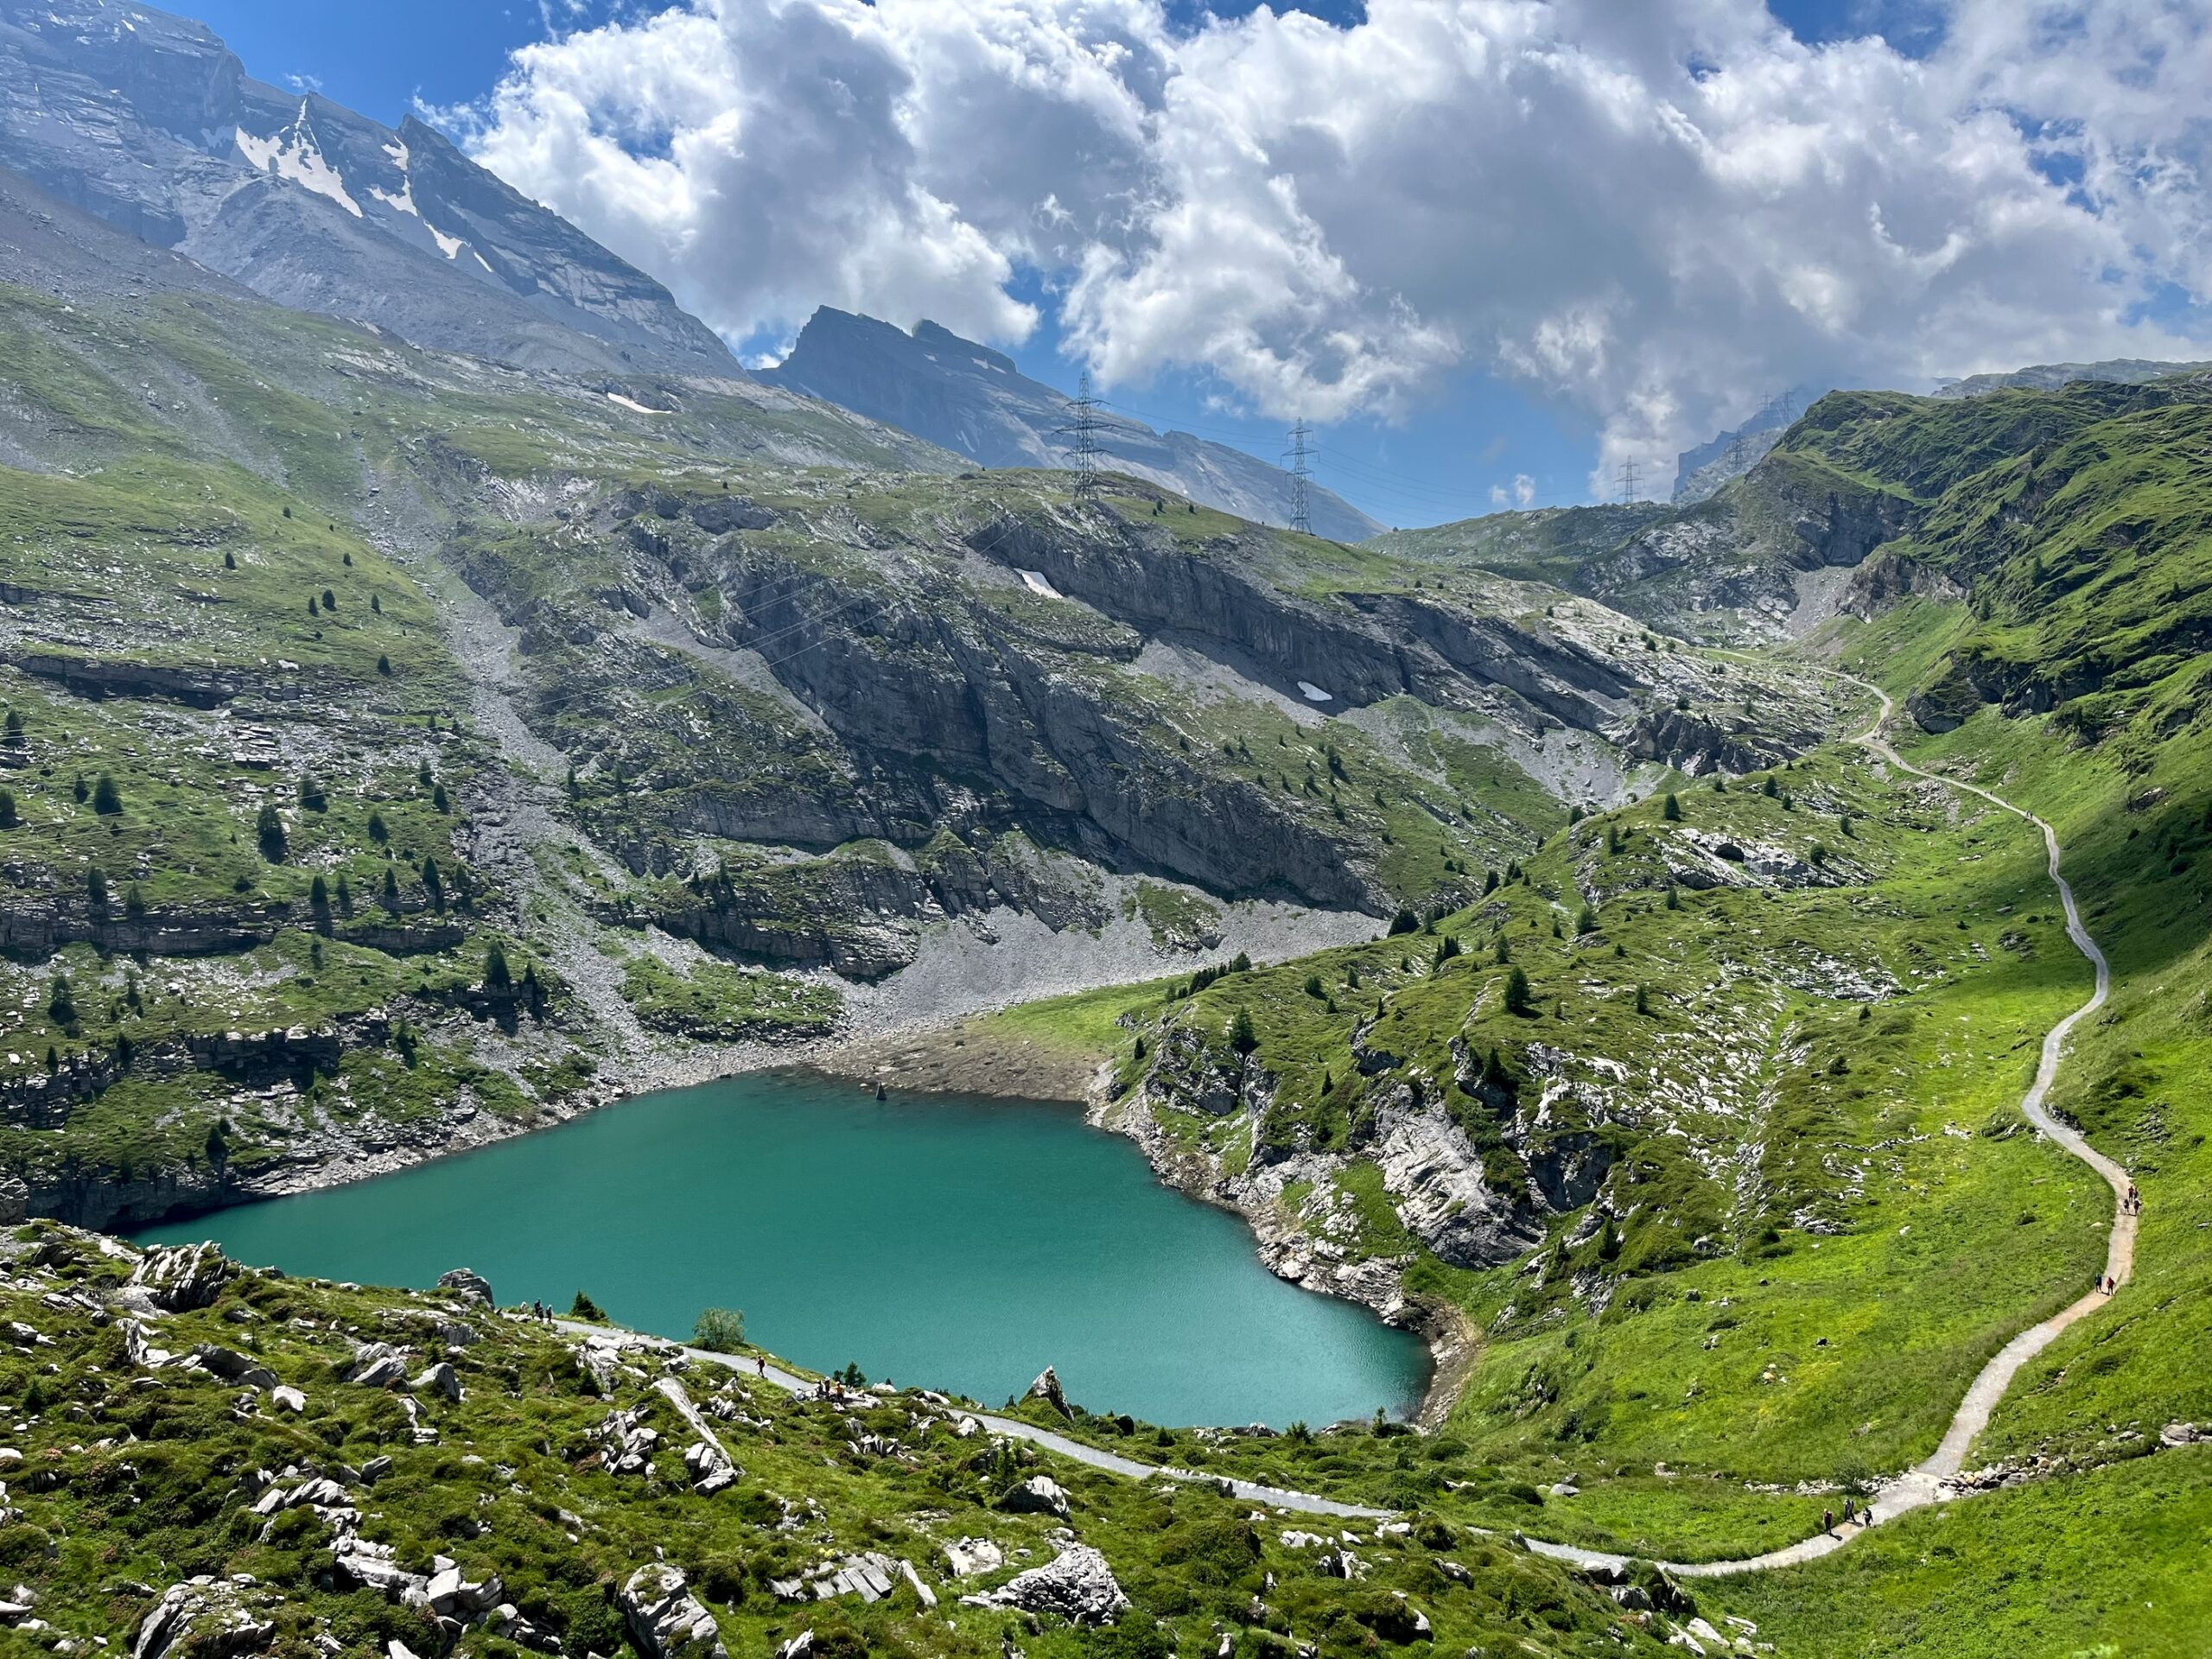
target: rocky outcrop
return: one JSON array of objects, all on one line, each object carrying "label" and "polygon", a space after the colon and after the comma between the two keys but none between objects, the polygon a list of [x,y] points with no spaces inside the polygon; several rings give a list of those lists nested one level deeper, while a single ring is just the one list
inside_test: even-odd
[{"label": "rocky outcrop", "polygon": [[165,1659],[172,1654],[194,1659],[226,1659],[262,1650],[275,1637],[274,1603],[270,1592],[204,1574],[169,1586],[141,1622],[130,1648],[130,1659]]},{"label": "rocky outcrop", "polygon": [[1020,1573],[994,1591],[962,1598],[962,1605],[1014,1609],[1029,1613],[1054,1616],[1078,1624],[1109,1624],[1116,1622],[1130,1605],[1104,1557],[1096,1548],[1070,1541],[1052,1563]]},{"label": "rocky outcrop", "polygon": [[470,1268],[463,1267],[442,1273],[436,1281],[439,1287],[453,1290],[467,1300],[474,1301],[487,1308],[497,1306],[490,1282]]},{"label": "rocky outcrop", "polygon": [[183,1313],[210,1306],[239,1270],[212,1241],[187,1245],[150,1245],[134,1268],[127,1286],[143,1292],[156,1306],[168,1313]]},{"label": "rocky outcrop", "polygon": [[655,1563],[640,1567],[626,1580],[616,1599],[626,1629],[645,1659],[728,1659],[728,1652],[711,1613],[689,1591],[683,1572],[671,1564]]},{"label": "rocky outcrop", "polygon": [[1402,1084],[1386,1090],[1376,1114],[1372,1141],[1364,1148],[1380,1171],[1400,1220],[1438,1257],[1457,1267],[1489,1267],[1516,1259],[1543,1238],[1545,1215],[1525,1192],[1501,1191],[1491,1185],[1479,1152],[1437,1103]]},{"label": "rocky outcrop", "polygon": [[1063,1415],[1072,1417],[1061,1382],[1054,1368],[1048,1365],[1031,1384],[1026,1393],[1026,1397],[1042,1400]]}]

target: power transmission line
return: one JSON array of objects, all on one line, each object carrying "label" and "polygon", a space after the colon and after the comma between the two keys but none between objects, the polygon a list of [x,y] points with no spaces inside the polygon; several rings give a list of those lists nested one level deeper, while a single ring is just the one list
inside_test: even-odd
[{"label": "power transmission line", "polygon": [[1307,442],[1312,430],[1300,416],[1290,431],[1292,448],[1285,454],[1291,465],[1290,526],[1295,532],[1311,534],[1309,486],[1311,474]]},{"label": "power transmission line", "polygon": [[1637,463],[1632,458],[1623,461],[1620,471],[1622,499],[1624,503],[1633,504],[1639,501]]},{"label": "power transmission line", "polygon": [[1097,412],[1101,401],[1092,395],[1090,372],[1087,368],[1080,374],[1078,395],[1068,404],[1072,419],[1057,429],[1056,435],[1071,440],[1066,445],[1074,477],[1073,492],[1077,500],[1085,500],[1096,495],[1099,486],[1098,453],[1096,444]]}]

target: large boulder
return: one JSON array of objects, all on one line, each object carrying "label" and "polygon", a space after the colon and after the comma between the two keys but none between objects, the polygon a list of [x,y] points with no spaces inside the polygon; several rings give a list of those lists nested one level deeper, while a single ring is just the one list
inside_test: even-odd
[{"label": "large boulder", "polygon": [[671,1565],[656,1562],[639,1568],[625,1585],[617,1599],[627,1630],[645,1659],[728,1659],[727,1650],[712,1615],[688,1590],[683,1572]]},{"label": "large boulder", "polygon": [[1048,1476],[1039,1474],[1010,1489],[1000,1501],[1000,1507],[1010,1512],[1046,1514],[1065,1518],[1069,1512],[1068,1498],[1064,1490]]},{"label": "large boulder", "polygon": [[239,1271],[214,1242],[204,1242],[194,1244],[149,1247],[130,1276],[128,1285],[143,1291],[158,1307],[171,1313],[182,1313],[208,1306],[216,1300],[225,1284]]},{"label": "large boulder", "polygon": [[471,1269],[464,1267],[450,1270],[440,1275],[437,1283],[439,1287],[452,1290],[468,1299],[480,1301],[487,1307],[495,1306],[492,1287],[486,1280]]},{"label": "large boulder", "polygon": [[407,1351],[382,1342],[369,1342],[358,1348],[353,1360],[341,1373],[343,1380],[365,1387],[385,1389],[399,1384],[407,1379]]},{"label": "large boulder", "polygon": [[963,1605],[1015,1609],[1027,1612],[1054,1615],[1077,1624],[1113,1624],[1130,1605],[1102,1553],[1089,1546],[1071,1542],[1052,1563],[1024,1572],[994,1591],[963,1598]]}]

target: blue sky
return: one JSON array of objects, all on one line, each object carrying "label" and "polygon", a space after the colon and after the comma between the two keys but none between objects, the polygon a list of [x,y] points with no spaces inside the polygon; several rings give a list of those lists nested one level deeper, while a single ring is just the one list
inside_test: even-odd
[{"label": "blue sky", "polygon": [[[1409,417],[1394,423],[1357,415],[1319,428],[1315,467],[1319,480],[1388,524],[1429,523],[1496,510],[1501,488],[1541,506],[1588,501],[1601,454],[1609,475],[1615,450],[1605,447],[1604,410],[1590,401],[1533,391],[1541,377],[1503,378],[1472,366],[1423,390]],[[270,0],[180,0],[223,36],[256,76],[279,85],[312,85],[329,97],[379,119],[396,121],[410,105],[453,106],[480,99],[499,80],[516,48],[546,38],[549,10],[567,29],[611,19],[634,21],[661,8],[636,0],[384,0],[375,6]],[[1236,412],[1251,404],[1211,374],[1167,370],[1107,392],[1110,403],[1143,419],[1230,442],[1274,461],[1287,443],[1282,418],[1249,419]],[[1769,0],[1775,16],[1808,44],[1881,34],[1904,58],[1922,56],[1942,39],[1936,0]],[[1010,352],[1028,374],[1072,391],[1077,370],[1059,352],[1058,296],[1033,273],[1017,273],[1012,294],[1037,306],[1042,321],[1033,337]],[[1708,414],[1678,423],[1643,453],[1643,495],[1664,494],[1671,483],[1673,448],[1707,435],[1717,421]],[[1363,15],[1344,0],[1314,0],[1304,9],[1339,25]],[[1776,385],[1827,372],[1802,362],[1773,369]],[[682,272],[654,270],[686,297]],[[758,334],[733,343],[752,352],[767,342]],[[2164,302],[2179,313],[2190,305],[2186,291]]]}]

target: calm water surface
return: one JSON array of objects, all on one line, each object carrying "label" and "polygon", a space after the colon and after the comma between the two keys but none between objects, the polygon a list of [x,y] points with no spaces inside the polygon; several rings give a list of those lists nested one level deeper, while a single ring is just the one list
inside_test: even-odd
[{"label": "calm water surface", "polygon": [[995,1403],[1052,1363],[1076,1401],[1170,1424],[1322,1421],[1412,1408],[1427,1371],[1423,1346],[1354,1306],[1281,1283],[1259,1265],[1243,1222],[1160,1186],[1132,1142],[1090,1128],[1068,1106],[934,1096],[876,1100],[851,1084],[800,1075],[747,1077],[641,1098],[551,1129],[352,1186],[253,1205],[143,1232],[145,1243],[217,1238],[235,1258],[329,1279],[428,1287],[445,1269],[466,1264],[487,1276],[503,1304],[539,1299],[563,1307],[582,1287],[620,1323],[671,1337],[686,1336],[702,1306],[742,1308],[752,1339],[811,1369],[856,1363],[872,1377],[950,1389]]}]

